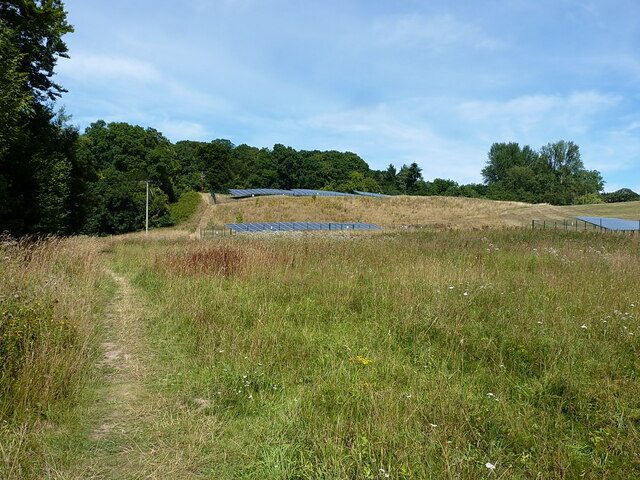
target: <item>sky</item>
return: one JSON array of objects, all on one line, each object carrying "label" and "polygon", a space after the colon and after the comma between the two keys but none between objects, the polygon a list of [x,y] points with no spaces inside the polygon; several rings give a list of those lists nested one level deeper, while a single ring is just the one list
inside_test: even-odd
[{"label": "sky", "polygon": [[179,2],[160,0],[65,0],[65,7],[75,32],[65,36],[71,58],[58,61],[56,80],[68,90],[59,102],[82,130],[98,119],[155,128],[172,141],[228,139],[235,143],[270,148],[277,143],[305,150],[334,150],[355,152],[375,170],[417,162],[425,179],[448,178],[461,183],[481,182],[489,148],[494,142],[515,142],[537,148],[560,139],[578,144],[585,167],[601,171],[607,192],[626,187],[640,193],[640,4],[637,0],[461,0],[457,1],[379,0],[183,0]]}]

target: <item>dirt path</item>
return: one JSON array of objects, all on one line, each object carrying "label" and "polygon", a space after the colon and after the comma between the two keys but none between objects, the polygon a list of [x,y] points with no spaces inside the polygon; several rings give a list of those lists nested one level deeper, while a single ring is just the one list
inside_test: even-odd
[{"label": "dirt path", "polygon": [[211,195],[206,193],[200,193],[202,200],[205,205],[202,211],[198,224],[195,231],[189,235],[191,239],[199,239],[201,229],[206,227],[209,223],[213,213],[214,204]]},{"label": "dirt path", "polygon": [[173,380],[170,373],[162,368],[162,363],[147,340],[148,322],[155,317],[153,307],[142,300],[138,292],[125,277],[108,270],[118,287],[106,310],[103,355],[99,365],[103,373],[102,387],[98,387],[97,400],[88,413],[95,427],[88,436],[90,447],[74,463],[73,472],[54,472],[49,478],[69,480],[92,479],[108,480],[131,479],[180,479],[209,478],[202,473],[203,465],[202,449],[220,427],[214,417],[203,415],[203,408],[209,403],[207,399],[192,398],[186,403],[178,397],[161,394],[161,383]]},{"label": "dirt path", "polygon": [[106,309],[104,342],[102,346],[104,355],[99,365],[104,373],[104,384],[98,393],[98,399],[90,413],[96,425],[90,435],[92,446],[90,454],[79,466],[79,471],[74,474],[74,478],[99,479],[146,478],[135,474],[144,470],[144,465],[136,465],[135,444],[135,434],[142,424],[152,419],[153,412],[150,408],[150,394],[147,387],[149,375],[143,358],[148,360],[152,355],[144,339],[143,325],[144,305],[136,298],[133,288],[127,280],[113,271],[109,271],[117,285],[117,291]]}]

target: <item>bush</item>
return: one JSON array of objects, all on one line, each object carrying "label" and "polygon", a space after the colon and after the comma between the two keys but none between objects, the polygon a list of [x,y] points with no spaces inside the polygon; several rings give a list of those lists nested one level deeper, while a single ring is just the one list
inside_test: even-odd
[{"label": "bush", "polygon": [[201,201],[200,194],[194,191],[190,191],[181,195],[178,202],[170,205],[169,212],[171,218],[174,224],[180,223],[186,221],[195,214]]},{"label": "bush", "polygon": [[598,193],[590,193],[577,197],[574,204],[578,205],[599,204],[605,203],[604,202]]}]

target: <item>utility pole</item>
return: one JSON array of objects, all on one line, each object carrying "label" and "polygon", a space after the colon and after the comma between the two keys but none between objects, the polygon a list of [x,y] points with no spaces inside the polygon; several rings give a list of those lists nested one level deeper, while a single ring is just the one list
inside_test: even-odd
[{"label": "utility pole", "polygon": [[146,209],[145,228],[145,234],[147,234],[148,236],[149,226],[149,180],[145,181],[146,185]]},{"label": "utility pole", "polygon": [[146,185],[146,197],[145,216],[145,234],[148,234],[149,228],[149,184],[152,182],[149,180],[141,180],[143,181],[139,181],[139,183],[145,183]]}]

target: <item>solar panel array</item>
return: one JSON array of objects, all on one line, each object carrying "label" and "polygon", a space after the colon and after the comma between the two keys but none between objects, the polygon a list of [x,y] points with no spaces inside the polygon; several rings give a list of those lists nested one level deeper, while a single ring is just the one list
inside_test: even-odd
[{"label": "solar panel array", "polygon": [[291,189],[292,195],[295,196],[357,196],[357,195],[346,193],[329,191],[306,189]]},{"label": "solar panel array", "polygon": [[355,191],[355,193],[362,196],[381,197],[388,197],[389,195],[382,194],[376,193],[367,192]]},{"label": "solar panel array", "polygon": [[585,222],[608,230],[625,231],[640,230],[640,221],[620,219],[619,218],[599,217],[576,217],[576,218]]},{"label": "solar panel array", "polygon": [[290,195],[290,190],[274,189],[229,189],[230,193],[235,197],[248,197],[256,195]]},{"label": "solar panel array", "polygon": [[229,189],[230,192],[234,198],[242,198],[254,196],[269,195],[305,196],[329,196],[333,197],[340,196],[345,196],[352,197],[364,195],[369,196],[387,196],[385,195],[362,192],[356,192],[357,194],[330,191],[307,189],[293,189],[289,190],[279,189]]},{"label": "solar panel array", "polygon": [[289,231],[307,231],[330,230],[338,230],[342,231],[349,230],[382,230],[378,226],[371,224],[356,222],[347,223],[327,222],[274,222],[270,223],[232,223],[225,225],[236,232],[266,232]]}]

